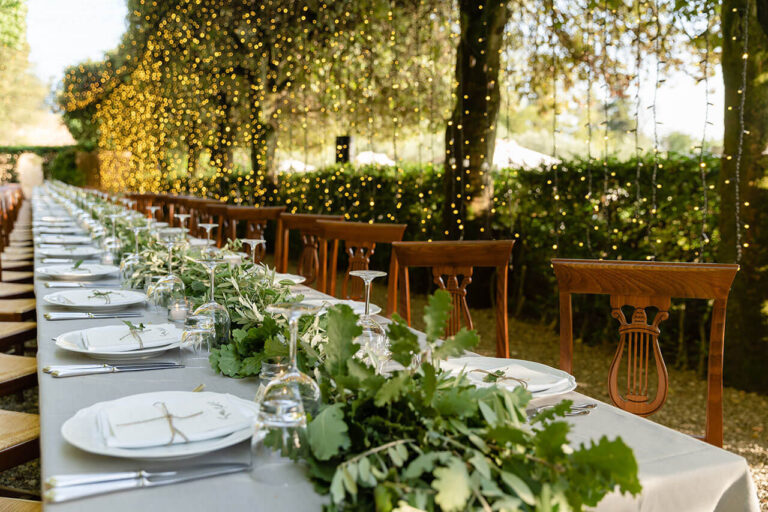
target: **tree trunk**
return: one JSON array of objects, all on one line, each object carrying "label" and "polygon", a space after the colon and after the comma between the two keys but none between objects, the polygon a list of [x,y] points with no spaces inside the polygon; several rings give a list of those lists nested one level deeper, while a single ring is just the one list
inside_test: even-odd
[{"label": "tree trunk", "polygon": [[225,92],[217,94],[217,101],[222,111],[219,117],[216,133],[216,139],[211,149],[211,162],[213,166],[222,171],[228,171],[232,165],[233,146],[235,130],[231,119],[233,107]]},{"label": "tree trunk", "polygon": [[500,91],[498,82],[504,27],[510,15],[506,0],[489,0],[483,3],[475,0],[459,0],[461,35],[457,50],[456,69],[456,103],[445,133],[446,158],[444,180],[446,202],[444,206],[443,219],[448,238],[464,237],[464,221],[483,220],[489,217],[493,197],[491,166],[495,144],[495,125],[500,105]]},{"label": "tree trunk", "polygon": [[727,313],[725,363],[724,376],[727,384],[743,388],[768,390],[768,301],[768,216],[765,209],[768,204],[768,158],[763,153],[768,142],[768,83],[764,78],[768,72],[768,5],[762,0],[751,1],[748,16],[748,59],[743,114],[744,125],[739,192],[742,255],[739,261],[737,253],[736,202],[736,170],[740,132],[740,110],[744,45],[744,0],[724,0],[722,7],[723,47],[722,62],[725,90],[725,112],[724,155],[720,177],[721,210],[719,224],[721,236],[718,258],[720,262],[739,262],[741,266],[730,295]]}]

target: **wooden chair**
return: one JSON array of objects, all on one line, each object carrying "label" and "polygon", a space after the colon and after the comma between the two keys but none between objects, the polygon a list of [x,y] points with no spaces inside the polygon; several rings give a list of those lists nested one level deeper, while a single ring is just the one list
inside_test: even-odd
[{"label": "wooden chair", "polygon": [[[731,285],[739,266],[734,264],[676,263],[553,259],[552,263],[559,287],[560,312],[560,368],[572,374],[573,342],[571,294],[609,294],[612,316],[619,321],[619,343],[609,370],[608,384],[610,397],[616,406],[638,415],[647,416],[657,411],[665,402],[668,389],[668,376],[658,341],[660,332],[659,325],[668,318],[671,298],[705,299],[714,300],[709,343],[708,382],[705,440],[711,444],[721,447],[723,438],[722,381],[726,305]],[[655,363],[656,385],[655,396],[650,396],[648,381],[650,353]],[[619,372],[626,353],[626,385],[622,393],[619,381]],[[656,308],[656,313],[649,324],[647,308]],[[623,311],[625,307],[631,308],[632,312],[629,322]]]},{"label": "wooden chair", "polygon": [[[364,299],[364,286],[362,280],[356,279],[350,280],[349,272],[353,270],[368,270],[377,243],[389,243],[401,241],[407,225],[403,224],[374,224],[363,222],[353,222],[318,220],[317,224],[321,231],[320,254],[320,266],[323,270],[321,274],[323,278],[320,284],[320,290],[333,296],[336,295],[337,270],[339,242],[343,240],[345,251],[348,257],[348,263],[341,289],[341,298],[359,300]],[[328,242],[332,244],[329,264],[328,247]]]},{"label": "wooden chair", "polygon": [[[468,329],[472,329],[473,325],[466,299],[468,285],[472,282],[473,268],[478,267],[494,267],[496,271],[496,357],[509,357],[507,302],[508,278],[508,269],[514,244],[514,240],[501,240],[497,241],[450,241],[428,242],[395,242],[391,245],[393,249],[388,291],[387,317],[398,311],[398,292],[402,292],[405,311],[404,316],[410,326],[411,321],[409,275],[407,270],[411,267],[431,267],[434,283],[441,289],[447,290],[451,294],[453,306],[446,331],[446,336],[451,337],[465,324]],[[402,280],[402,287],[397,286]]]},{"label": "wooden chair", "polygon": [[[238,206],[227,206],[226,210],[227,224],[227,237],[232,240],[237,239],[237,231],[239,221],[245,221],[245,238],[262,239],[269,221],[274,221],[278,223],[278,233],[280,230],[281,223],[280,221],[281,215],[285,210],[284,206],[270,207]],[[262,245],[256,249],[256,261],[261,262],[265,256],[266,248]]]},{"label": "wooden chair", "polygon": [[39,457],[39,415],[0,410],[0,471],[14,467]]},{"label": "wooden chair", "polygon": [[5,352],[13,348],[17,355],[24,355],[24,342],[36,339],[37,335],[36,326],[36,322],[0,322],[0,352]]},{"label": "wooden chair", "polygon": [[320,232],[317,224],[317,220],[334,220],[343,221],[344,217],[340,215],[298,214],[281,213],[275,250],[276,254],[276,267],[278,272],[287,272],[288,267],[289,239],[290,231],[294,230],[299,231],[302,245],[302,251],[299,258],[297,272],[306,278],[305,285],[310,285],[316,282],[321,283],[324,279],[321,273],[325,270],[320,266],[319,251]]},{"label": "wooden chair", "polygon": [[186,224],[191,235],[197,237],[205,237],[205,230],[198,227],[198,224],[202,222],[204,223],[207,218],[207,214],[206,205],[213,200],[205,198],[187,197],[184,201],[185,212],[191,215]]},{"label": "wooden chair", "polygon": [[40,501],[36,501],[23,499],[0,497],[0,512],[40,512],[42,509],[42,505]]},{"label": "wooden chair", "polygon": [[24,298],[22,299],[10,299],[0,301],[0,322],[22,322],[34,319],[36,315],[36,302],[34,298]]}]

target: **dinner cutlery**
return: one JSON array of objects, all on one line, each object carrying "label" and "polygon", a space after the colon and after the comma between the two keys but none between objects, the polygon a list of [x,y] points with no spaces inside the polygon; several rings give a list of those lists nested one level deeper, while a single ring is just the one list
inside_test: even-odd
[{"label": "dinner cutlery", "polygon": [[167,485],[205,478],[247,471],[251,469],[251,465],[246,463],[220,463],[185,467],[177,470],[147,472],[143,470],[131,472],[84,474],[61,475],[51,477],[45,481],[46,489],[43,496],[46,502],[55,503],[73,500],[95,495],[125,490]]},{"label": "dinner cutlery", "polygon": [[160,365],[148,363],[145,365],[123,365],[119,364],[111,365],[105,365],[89,368],[78,367],[66,369],[54,369],[49,372],[54,378],[61,378],[77,376],[128,372],[173,369],[178,369],[186,367],[180,364]]},{"label": "dinner cutlery", "polygon": [[44,318],[51,321],[64,320],[96,319],[123,318],[135,318],[143,316],[143,314],[139,312],[115,313],[100,313],[78,312],[51,312],[44,314]]},{"label": "dinner cutlery", "polygon": [[107,284],[96,282],[90,282],[64,281],[54,281],[50,282],[45,283],[46,288],[91,288],[114,287],[118,287],[121,286],[117,283],[111,283]]},{"label": "dinner cutlery", "polygon": [[[564,416],[580,416],[589,414],[591,410],[597,407],[597,403],[584,403],[582,404],[575,404],[571,406]],[[528,417],[530,418],[540,413],[553,408],[558,404],[551,404],[537,407],[534,408],[528,412]]]},{"label": "dinner cutlery", "polygon": [[128,368],[142,366],[172,367],[179,366],[179,363],[168,361],[159,361],[157,362],[131,362],[110,364],[106,363],[75,364],[65,365],[50,365],[46,366],[41,370],[45,373],[51,373],[57,370],[84,369],[94,369],[112,367]]}]

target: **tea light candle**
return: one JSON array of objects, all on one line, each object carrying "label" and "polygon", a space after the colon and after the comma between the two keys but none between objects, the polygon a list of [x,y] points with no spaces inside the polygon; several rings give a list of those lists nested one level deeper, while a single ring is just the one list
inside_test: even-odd
[{"label": "tea light candle", "polygon": [[169,308],[168,317],[169,320],[175,322],[182,322],[186,320],[187,315],[189,311],[189,308],[186,301],[177,301],[172,304]]}]

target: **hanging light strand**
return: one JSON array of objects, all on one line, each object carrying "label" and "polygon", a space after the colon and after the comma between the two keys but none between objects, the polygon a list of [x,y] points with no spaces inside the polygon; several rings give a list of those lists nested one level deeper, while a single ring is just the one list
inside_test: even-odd
[{"label": "hanging light strand", "polygon": [[749,20],[750,0],[745,0],[745,4],[743,16],[743,26],[744,40],[742,58],[741,85],[739,103],[739,125],[737,154],[734,172],[735,184],[735,230],[737,262],[741,261],[743,252],[742,235],[740,185],[740,170],[743,151],[744,124],[744,109],[746,93],[749,43]]},{"label": "hanging light strand", "polygon": [[705,261],[705,248],[709,241],[709,237],[707,233],[707,219],[709,214],[708,197],[707,172],[707,167],[704,157],[706,149],[706,144],[707,128],[710,123],[709,118],[709,112],[711,104],[709,96],[709,70],[710,48],[710,36],[711,10],[707,7],[706,16],[706,26],[704,34],[705,49],[703,59],[703,80],[705,91],[705,98],[704,121],[701,142],[699,148],[699,156],[698,163],[700,171],[701,183],[702,190],[701,217],[700,249],[698,256],[699,261]]}]

